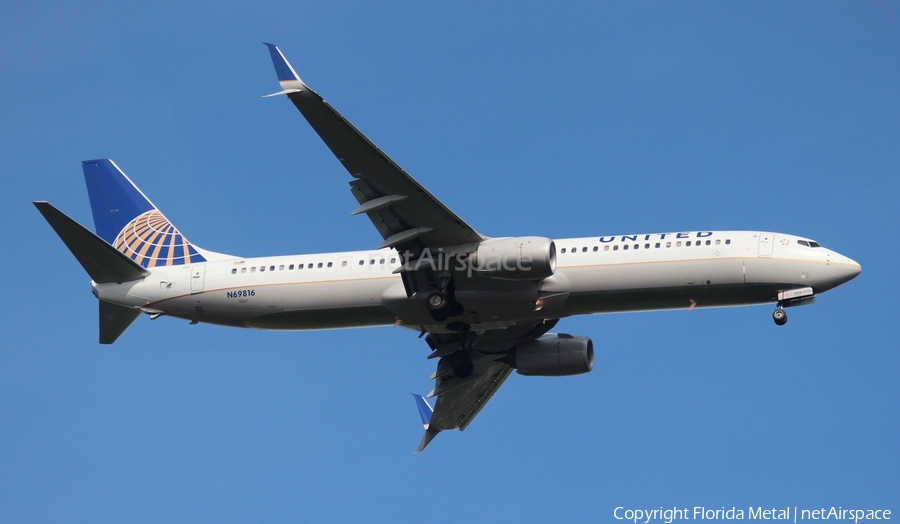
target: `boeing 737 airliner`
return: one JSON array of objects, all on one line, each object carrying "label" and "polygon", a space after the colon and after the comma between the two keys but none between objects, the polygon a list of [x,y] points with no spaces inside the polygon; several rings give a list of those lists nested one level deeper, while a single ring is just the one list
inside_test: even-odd
[{"label": "boeing 737 airliner", "polygon": [[99,300],[100,344],[112,344],[142,312],[152,319],[166,315],[191,321],[261,329],[295,330],[394,325],[409,327],[423,335],[437,361],[432,397],[438,397],[433,410],[423,397],[415,398],[426,430],[419,452],[442,430],[465,429],[514,369],[521,375],[563,376],[589,372],[593,366],[593,343],[589,337],[549,333],[561,318],[573,315],[630,311],[775,304],[774,319],[779,326],[787,322],[786,307],[812,303],[816,296],[854,278],[862,271],[858,263],[807,238],[790,234],[750,231],[685,231],[559,239],[536,237],[484,238],[406,173],[302,81],[277,47],[267,44],[282,89],[277,94],[288,97],[352,176],[351,192],[359,204],[352,215],[367,215],[384,240],[374,249],[350,252],[247,258],[211,252],[190,243],[110,159],[83,161],[96,235],[44,201],[34,204],[92,278],[92,292]]}]

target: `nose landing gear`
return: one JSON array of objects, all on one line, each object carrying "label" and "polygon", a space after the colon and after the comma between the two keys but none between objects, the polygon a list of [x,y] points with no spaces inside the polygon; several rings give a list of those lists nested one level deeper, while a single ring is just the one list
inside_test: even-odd
[{"label": "nose landing gear", "polygon": [[773,313],[773,319],[776,325],[780,326],[786,324],[788,319],[786,312],[781,304],[779,304]]}]

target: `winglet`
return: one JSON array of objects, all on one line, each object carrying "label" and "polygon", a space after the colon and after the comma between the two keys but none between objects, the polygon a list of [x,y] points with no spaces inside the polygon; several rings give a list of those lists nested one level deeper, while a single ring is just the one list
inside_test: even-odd
[{"label": "winglet", "polygon": [[293,68],[276,45],[269,43],[264,43],[268,48],[282,91],[268,95],[263,96],[268,97],[299,92],[306,88],[306,86],[299,77]]},{"label": "winglet", "polygon": [[431,419],[433,412],[433,410],[424,397],[420,395],[413,393],[416,403],[424,428],[428,429]]},{"label": "winglet", "polygon": [[437,429],[429,429],[431,418],[432,418],[433,410],[424,397],[417,394],[411,394],[414,396],[416,403],[423,425],[426,431],[415,454],[421,452],[434,438],[441,430]]}]

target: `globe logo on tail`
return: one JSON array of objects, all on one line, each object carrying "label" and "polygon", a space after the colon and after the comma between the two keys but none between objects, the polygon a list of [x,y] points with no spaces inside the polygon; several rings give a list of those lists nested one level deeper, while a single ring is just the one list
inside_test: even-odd
[{"label": "globe logo on tail", "polygon": [[125,226],[114,241],[113,246],[120,251],[145,268],[161,266],[174,266],[206,261],[169,221],[158,210],[154,209],[137,216]]}]

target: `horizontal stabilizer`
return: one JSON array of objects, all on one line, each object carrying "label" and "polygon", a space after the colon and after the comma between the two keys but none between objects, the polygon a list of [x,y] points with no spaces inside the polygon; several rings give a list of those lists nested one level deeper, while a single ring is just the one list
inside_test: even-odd
[{"label": "horizontal stabilizer", "polygon": [[96,283],[126,282],[141,279],[151,273],[114,248],[102,239],[70,218],[47,202],[34,202],[34,204],[92,279]]},{"label": "horizontal stabilizer", "polygon": [[142,313],[138,310],[101,300],[99,302],[99,342],[102,344],[112,344],[135,320]]}]

